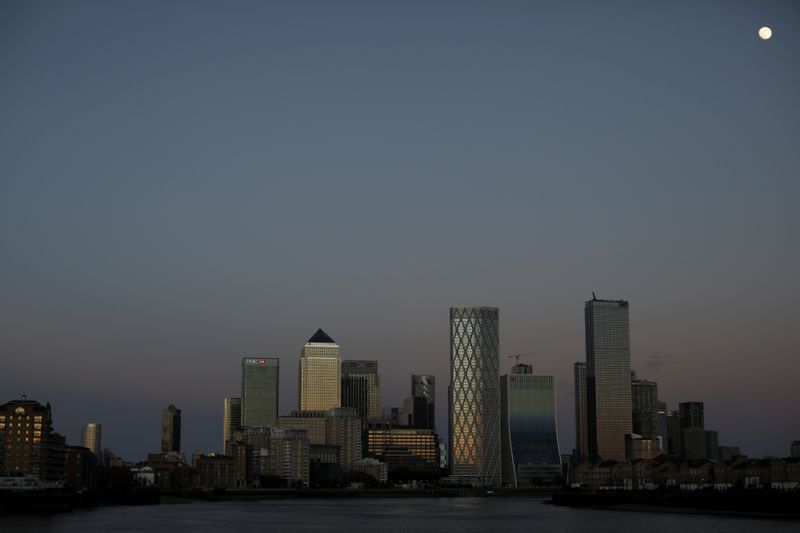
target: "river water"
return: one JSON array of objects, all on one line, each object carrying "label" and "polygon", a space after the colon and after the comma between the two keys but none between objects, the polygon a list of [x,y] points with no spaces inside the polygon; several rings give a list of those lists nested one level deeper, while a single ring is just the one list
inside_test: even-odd
[{"label": "river water", "polygon": [[621,531],[701,533],[726,532],[767,532],[800,531],[800,521],[705,515],[575,509],[544,504],[541,497],[497,498],[371,499],[367,498],[284,500],[270,500],[250,502],[201,502],[171,505],[109,507],[48,516],[14,515],[0,517],[0,532],[62,532],[66,533],[119,532],[239,532],[248,531],[283,532],[319,532],[326,531],[391,533],[414,532],[451,532],[460,533],[483,532],[590,532]]}]

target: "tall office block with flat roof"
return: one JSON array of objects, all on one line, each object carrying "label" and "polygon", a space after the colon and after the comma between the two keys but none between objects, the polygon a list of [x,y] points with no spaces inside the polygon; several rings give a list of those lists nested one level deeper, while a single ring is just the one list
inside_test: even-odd
[{"label": "tall office block with flat roof", "polygon": [[299,410],[325,410],[341,407],[341,369],[342,365],[339,345],[322,330],[318,330],[304,345],[299,362],[299,371],[298,375],[299,383]]},{"label": "tall office block with flat roof", "polygon": [[[411,392],[412,398],[425,398],[427,405],[425,409],[426,414],[424,427],[435,430],[435,376],[429,375],[411,375]],[[417,423],[418,427],[421,424]]]},{"label": "tall office block with flat roof", "polygon": [[279,378],[279,358],[250,358],[244,357],[242,363],[241,427],[274,427],[278,416]]},{"label": "tall office block with flat roof", "polygon": [[575,412],[576,436],[576,449],[579,461],[589,459],[587,409],[588,409],[586,381],[586,362],[575,362],[574,367]]},{"label": "tall office block with flat roof", "polygon": [[501,481],[499,381],[499,313],[496,307],[452,307],[450,311],[450,385],[449,390],[450,476],[460,482],[480,487],[498,487]]},{"label": "tall office block with flat roof", "polygon": [[379,419],[381,415],[380,402],[380,384],[377,361],[355,360],[343,360],[341,364],[341,406],[356,409],[360,418],[372,420]]},{"label": "tall office block with flat roof", "polygon": [[81,446],[89,449],[95,456],[99,458],[102,451],[101,438],[101,432],[102,428],[101,424],[89,422],[81,429]]},{"label": "tall office block with flat roof", "polygon": [[242,406],[242,402],[241,398],[224,398],[223,423],[223,454],[227,454],[227,448],[228,444],[232,439],[234,433],[241,430]]},{"label": "tall office block with flat roof", "polygon": [[606,460],[625,460],[625,435],[632,432],[631,377],[631,365],[629,319],[629,303],[624,300],[603,300],[595,298],[585,302],[585,323],[587,390],[587,418],[589,453],[591,461]]},{"label": "tall office block with flat roof", "polygon": [[181,410],[171,404],[162,411],[161,436],[161,450],[163,453],[172,452],[180,452],[181,426]]}]

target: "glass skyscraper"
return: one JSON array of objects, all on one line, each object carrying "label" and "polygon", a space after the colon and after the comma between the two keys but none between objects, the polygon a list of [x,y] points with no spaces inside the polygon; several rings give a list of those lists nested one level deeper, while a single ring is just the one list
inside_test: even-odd
[{"label": "glass skyscraper", "polygon": [[626,300],[602,300],[594,298],[585,303],[585,320],[588,433],[590,459],[594,462],[601,460],[625,460],[625,435],[632,432],[631,375],[629,316],[629,306]]},{"label": "glass skyscraper", "polygon": [[559,483],[562,477],[562,470],[556,423],[555,389],[553,376],[534,375],[532,365],[518,364],[512,368],[512,373],[501,377],[501,416],[502,472],[503,484],[515,486],[522,484]]},{"label": "glass skyscraper", "polygon": [[378,373],[378,361],[352,360],[343,360],[341,370],[341,398],[342,406],[356,409],[360,418],[364,419],[375,420],[380,418],[380,381]]},{"label": "glass skyscraper", "polygon": [[101,438],[101,434],[102,428],[101,424],[89,422],[83,427],[81,433],[81,446],[89,449],[99,459],[102,451]]},{"label": "glass skyscraper", "polygon": [[279,378],[279,358],[242,358],[242,365],[241,427],[274,427],[278,416]]},{"label": "glass skyscraper", "polygon": [[480,487],[496,487],[500,485],[501,478],[499,382],[499,310],[492,307],[452,307],[450,311],[450,339],[449,442],[450,476],[461,482]]},{"label": "glass skyscraper", "polygon": [[586,381],[586,362],[576,362],[574,366],[575,413],[576,433],[576,449],[579,460],[585,460],[589,458],[588,434],[588,424],[587,413],[588,407]]},{"label": "glass skyscraper", "polygon": [[299,362],[299,371],[298,375],[299,383],[299,409],[303,411],[310,410],[326,410],[341,407],[341,362],[339,345],[322,330],[318,329],[316,333],[310,338],[303,348]]},{"label": "glass skyscraper", "polygon": [[227,445],[232,439],[233,433],[241,430],[242,406],[242,402],[241,398],[224,398],[223,426],[223,444],[222,453],[227,455]]}]

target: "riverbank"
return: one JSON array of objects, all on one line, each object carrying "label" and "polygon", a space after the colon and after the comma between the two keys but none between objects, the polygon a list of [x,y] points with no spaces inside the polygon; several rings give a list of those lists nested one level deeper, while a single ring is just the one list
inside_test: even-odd
[{"label": "riverbank", "polygon": [[781,518],[800,520],[800,492],[759,491],[730,491],[726,492],[700,491],[693,492],[649,491],[586,491],[562,490],[553,493],[552,503],[559,506],[626,511],[649,512],[663,512],[687,514],[710,514],[767,518]]}]

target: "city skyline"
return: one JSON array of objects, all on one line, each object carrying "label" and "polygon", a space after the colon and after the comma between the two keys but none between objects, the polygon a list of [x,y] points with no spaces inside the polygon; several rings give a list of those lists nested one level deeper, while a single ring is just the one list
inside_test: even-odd
[{"label": "city skyline", "polygon": [[[747,455],[781,455],[800,432],[798,299],[800,163],[796,147],[800,132],[799,7],[784,1],[674,2],[637,6],[591,2],[354,4],[304,3],[108,3],[77,0],[69,2],[4,2],[0,9],[0,136],[0,356],[4,364],[0,391],[51,403],[59,432],[76,444],[87,420],[103,424],[102,445],[131,460],[159,448],[159,412],[170,403],[182,408],[182,447],[189,452],[221,448],[223,399],[241,396],[241,358],[281,358],[279,416],[297,406],[297,357],[308,335],[321,326],[340,343],[342,359],[378,361],[383,405],[402,405],[411,373],[437,376],[436,427],[445,435],[449,354],[445,309],[459,305],[490,305],[502,310],[501,374],[512,366],[505,354],[532,352],[534,374],[554,375],[560,447],[574,448],[573,364],[586,356],[581,305],[592,293],[631,301],[631,366],[641,379],[657,382],[659,397],[671,412],[682,402],[703,401],[707,427],[719,432],[720,446],[740,446]],[[768,42],[757,37],[764,24],[775,30]]]}]

